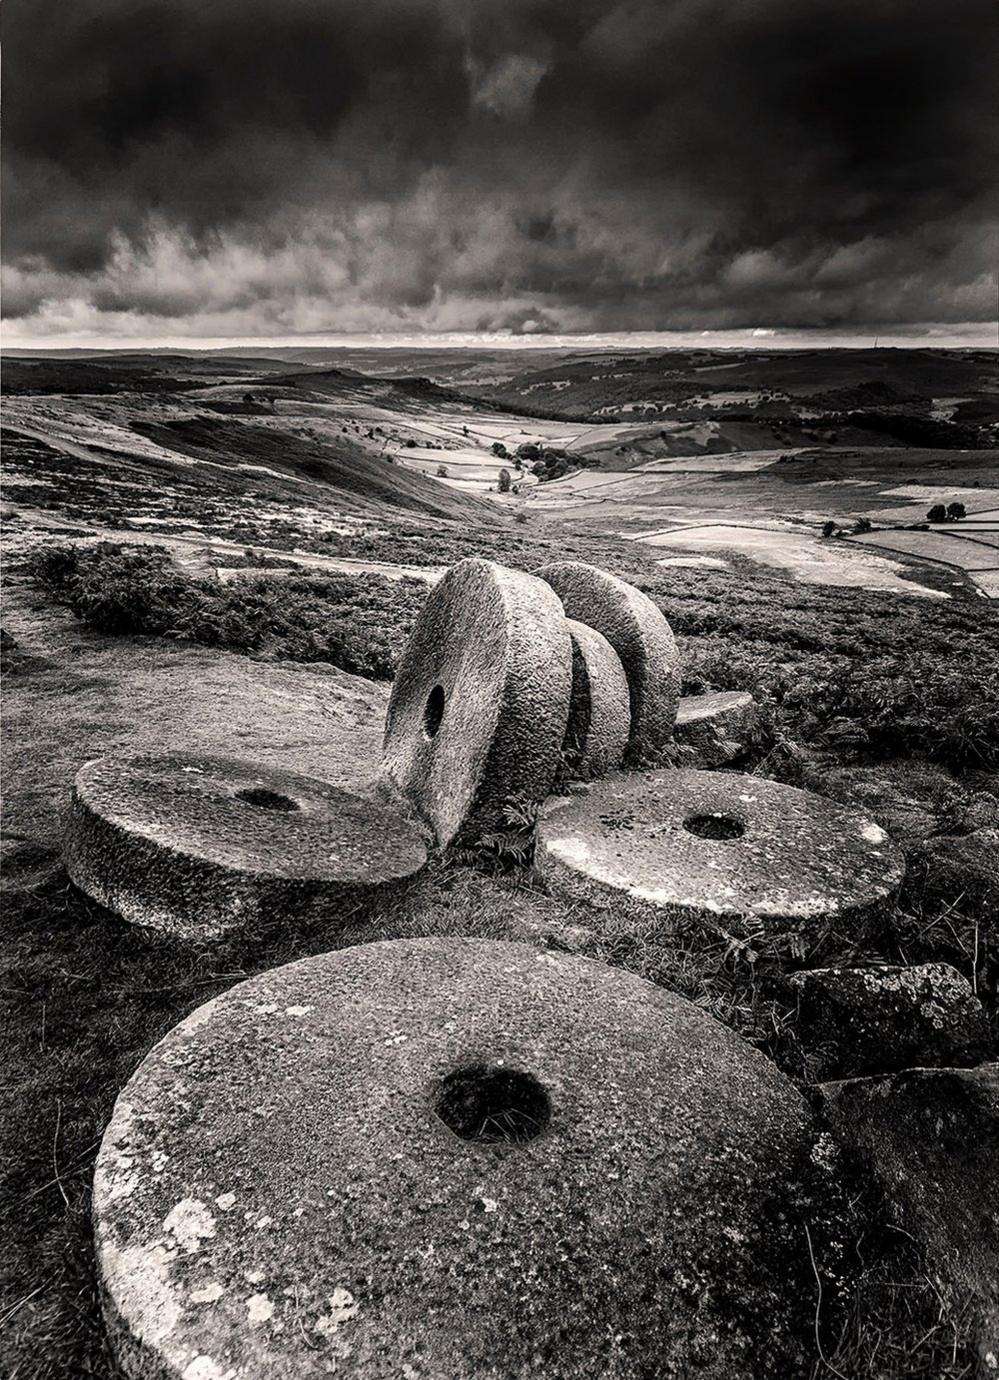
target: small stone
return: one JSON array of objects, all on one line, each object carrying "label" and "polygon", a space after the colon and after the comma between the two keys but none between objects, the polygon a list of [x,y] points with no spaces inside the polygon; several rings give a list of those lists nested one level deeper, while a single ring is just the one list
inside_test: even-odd
[{"label": "small stone", "polygon": [[601,776],[620,767],[628,744],[630,729],[630,706],[628,682],[618,655],[603,635],[584,624],[569,618],[568,627],[572,643],[572,690],[564,748],[570,776],[585,780]]},{"label": "small stone", "polygon": [[992,1063],[973,1069],[912,1069],[882,1076],[822,1084],[817,1090],[825,1115],[841,1143],[861,1160],[876,1179],[895,1223],[921,1246],[931,1273],[946,1287],[956,1308],[963,1312],[970,1301],[982,1376],[995,1374],[999,1346],[999,1065]]},{"label": "small stone", "polygon": [[585,794],[548,802],[538,828],[534,864],[553,892],[604,907],[612,897],[641,919],[658,924],[704,923],[740,938],[796,936],[809,950],[816,951],[833,927],[856,935],[890,907],[902,879],[903,861],[883,830],[864,817],[812,793],[752,776],[691,770],[665,770],[647,773],[615,774],[593,784]]},{"label": "small stone", "polygon": [[949,964],[933,963],[910,967],[827,968],[796,973],[787,980],[800,1005],[796,1033],[809,1057],[810,1070],[816,1079],[847,1078],[914,1067],[973,1066],[989,1057],[991,1045],[986,1014],[967,980]]},{"label": "small stone", "polygon": [[76,778],[65,850],[67,873],[79,888],[130,923],[160,930],[184,940],[207,940],[317,919],[331,920],[354,909],[358,901],[410,878],[427,862],[427,844],[423,829],[400,811],[308,777],[227,758],[140,754],[101,758],[82,767]]},{"label": "small stone", "polygon": [[658,762],[672,742],[680,692],[680,659],[673,632],[658,606],[645,594],[617,577],[586,563],[566,561],[544,566],[536,573],[551,585],[562,602],[568,617],[583,622],[603,635],[621,660],[629,685],[631,717],[627,760],[633,765]]},{"label": "small stone", "polygon": [[687,696],[680,698],[675,729],[676,744],[690,749],[691,757],[684,765],[706,769],[716,769],[734,760],[745,752],[759,729],[760,707],[747,691],[726,691]]},{"label": "small stone", "polygon": [[558,768],[567,720],[572,679],[571,643],[560,601],[543,581],[484,559],[469,559],[454,566],[431,593],[415,625],[395,677],[385,726],[384,765],[387,775],[408,798],[419,815],[429,821],[441,846],[474,841],[503,822],[503,806],[512,800],[541,801],[551,789]]},{"label": "small stone", "polygon": [[[405,1371],[452,1380],[640,1380],[645,1377],[751,1380],[808,1373],[814,1308],[806,1222],[816,1242],[829,1224],[834,1175],[816,1156],[821,1133],[801,1095],[770,1061],[690,1002],[618,969],[525,945],[462,939],[424,939],[359,945],[288,964],[239,984],[181,1022],[147,1055],[119,1099],[97,1160],[93,1199],[98,1268],[113,1352],[131,1380],[178,1374],[195,1352],[224,1358],[241,1380],[316,1380],[346,1351],[354,1380],[389,1380]],[[223,1181],[250,1180],[256,1209],[281,1218],[281,1229],[263,1238],[224,1214],[197,1254],[161,1255],[165,1208],[204,1180],[206,1163]],[[135,1195],[124,1201],[110,1194],[116,1158],[125,1151],[140,1169],[157,1150],[168,1154],[163,1177],[140,1174]],[[310,1022],[258,1022],[255,1005],[312,1005]],[[189,1291],[209,1277],[225,1289],[210,1309],[188,1307]],[[270,1286],[247,1300],[246,1284],[266,1264]],[[170,1320],[169,1329],[149,1326],[152,1298]],[[291,1199],[326,1207],[298,1218]],[[386,1024],[410,1037],[386,1047]],[[271,1322],[263,1316],[279,1291],[282,1300]],[[262,1100],[272,1115],[252,1114]]]}]

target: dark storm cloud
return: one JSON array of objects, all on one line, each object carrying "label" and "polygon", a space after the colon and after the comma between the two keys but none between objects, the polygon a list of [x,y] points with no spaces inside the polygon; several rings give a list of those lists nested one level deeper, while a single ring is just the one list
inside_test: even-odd
[{"label": "dark storm cloud", "polygon": [[219,331],[412,327],[485,329],[512,324],[596,329],[986,319],[995,312],[989,215],[997,132],[992,89],[997,34],[989,0],[578,0],[16,0],[6,0],[6,310],[46,322],[158,319]]}]

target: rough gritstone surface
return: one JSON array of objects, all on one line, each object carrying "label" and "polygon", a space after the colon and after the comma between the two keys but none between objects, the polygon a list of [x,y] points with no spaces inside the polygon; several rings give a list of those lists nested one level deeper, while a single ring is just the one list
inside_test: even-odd
[{"label": "rough gritstone surface", "polygon": [[807,1373],[800,1337],[810,1338],[814,1305],[804,1223],[817,1241],[829,1171],[801,1096],[767,1059],[681,997],[594,962],[507,943],[432,938],[361,945],[297,962],[248,980],[193,1013],[156,1046],[121,1093],[97,1160],[94,1200],[97,1255],[112,1343],[126,1374],[144,1380],[315,1380],[332,1375],[368,1380],[648,1380],[763,1380]]},{"label": "rough gritstone surface", "polygon": [[814,946],[833,928],[845,926],[851,934],[880,914],[897,892],[905,865],[883,830],[862,816],[812,793],[747,775],[689,770],[610,775],[573,798],[550,801],[538,828],[535,865],[554,891],[605,906],[611,894],[641,916],[659,923],[705,921],[739,935],[801,935]]},{"label": "rough gritstone surface", "polygon": [[628,683],[619,657],[604,636],[585,624],[569,619],[568,625],[572,646],[572,691],[565,740],[566,755],[571,764],[570,776],[585,780],[601,776],[621,766],[630,735],[630,707]]},{"label": "rough gritstone surface", "polygon": [[571,643],[561,604],[545,582],[483,559],[469,559],[453,567],[430,596],[417,621],[395,677],[386,720],[384,755],[385,771],[433,827],[440,845],[472,841],[500,823],[504,803],[513,798],[539,802],[550,792],[559,763],[568,714],[572,677]]},{"label": "rough gritstone surface", "polygon": [[952,1302],[962,1313],[971,1301],[979,1353],[978,1376],[999,1376],[999,1065],[993,1063],[974,1069],[913,1069],[881,1077],[824,1084],[818,1089],[825,1114],[840,1141],[865,1162],[878,1181],[897,1224],[923,1248],[931,1274],[950,1288]]},{"label": "rough gritstone surface", "polygon": [[991,1043],[987,1018],[970,984],[956,969],[942,962],[908,967],[826,968],[795,973],[787,980],[800,1008],[794,1032],[806,1051],[813,1076],[822,1079],[890,1072],[917,1066],[973,1066],[990,1057]]},{"label": "rough gritstone surface", "polygon": [[105,757],[85,765],[76,777],[65,846],[65,863],[71,879],[82,890],[127,921],[192,940],[216,939],[230,932],[250,932],[311,919],[333,919],[375,889],[397,883],[417,872],[427,860],[427,845],[421,828],[395,809],[301,775],[225,758],[176,754],[138,755]]},{"label": "rough gritstone surface", "polygon": [[672,630],[659,608],[641,591],[607,572],[582,562],[558,562],[543,567],[536,573],[550,584],[561,600],[569,618],[580,620],[600,632],[618,654],[628,679],[631,708],[631,724],[627,758],[633,764],[659,761],[664,751],[672,742],[680,691],[680,658]]},{"label": "rough gritstone surface", "polygon": [[676,743],[691,750],[693,758],[687,765],[710,769],[722,766],[740,756],[750,744],[759,727],[759,706],[747,691],[727,691],[688,696],[680,698],[675,729]]}]

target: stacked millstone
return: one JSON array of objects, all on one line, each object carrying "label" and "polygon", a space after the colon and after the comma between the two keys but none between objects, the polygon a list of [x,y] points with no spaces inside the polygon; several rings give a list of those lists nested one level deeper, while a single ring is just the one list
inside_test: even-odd
[{"label": "stacked millstone", "polygon": [[764,1057],[684,998],[597,963],[511,944],[455,938],[371,943],[291,963],[238,985],[188,1017],[156,1046],[122,1091],[97,1159],[94,1200],[97,1260],[111,1345],[126,1376],[193,1380],[315,1380],[334,1374],[358,1380],[639,1380],[643,1377],[766,1380],[808,1373],[814,1306],[810,1249],[825,1272],[843,1222],[811,1114],[793,1085]]},{"label": "stacked millstone", "polygon": [[672,744],[679,702],[680,674],[676,641],[662,612],[639,590],[589,564],[558,562],[529,575],[480,558],[455,565],[430,595],[418,619],[395,677],[386,723],[383,763],[388,777],[432,828],[441,847],[473,845],[503,824],[505,811],[544,802],[557,780],[597,778],[622,766],[661,760]]}]

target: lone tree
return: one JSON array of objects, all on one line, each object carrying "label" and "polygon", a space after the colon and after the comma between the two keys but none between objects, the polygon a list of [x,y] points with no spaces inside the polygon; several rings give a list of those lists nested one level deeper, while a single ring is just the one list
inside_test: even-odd
[{"label": "lone tree", "polygon": [[441,478],[448,477],[449,473],[448,467],[443,464],[438,464],[436,471],[436,475]]},{"label": "lone tree", "polygon": [[952,521],[957,521],[966,517],[966,509],[964,504],[958,501],[954,501],[947,505],[947,518]]},{"label": "lone tree", "polygon": [[865,517],[859,517],[855,523],[853,528],[854,532],[858,534],[867,533],[872,531],[872,524],[869,518]]},{"label": "lone tree", "polygon": [[944,522],[947,518],[947,511],[945,507],[942,503],[932,505],[927,514],[927,520],[931,522]]},{"label": "lone tree", "polygon": [[822,529],[822,536],[825,538],[830,538],[835,535],[837,528],[836,523],[832,520],[828,520],[824,525]]},{"label": "lone tree", "polygon": [[500,470],[498,478],[498,488],[500,493],[509,493],[511,486],[511,475],[508,469],[504,468]]}]

